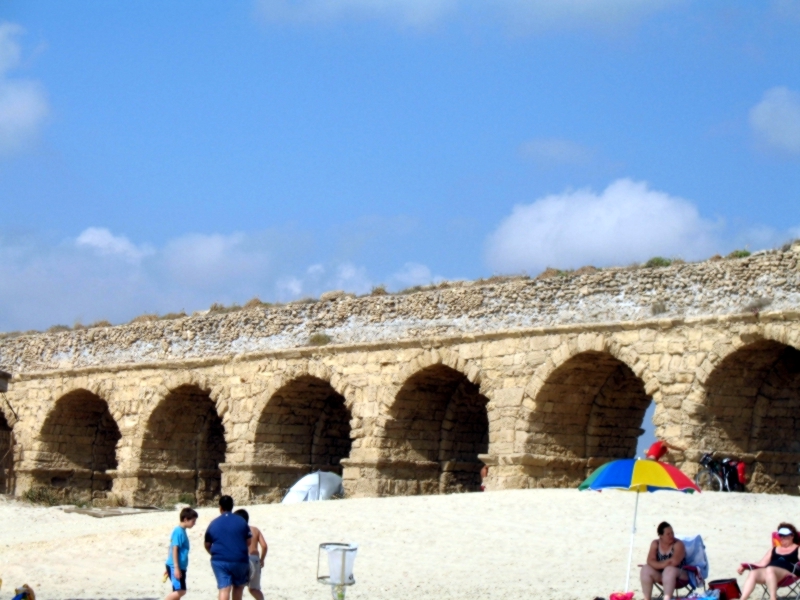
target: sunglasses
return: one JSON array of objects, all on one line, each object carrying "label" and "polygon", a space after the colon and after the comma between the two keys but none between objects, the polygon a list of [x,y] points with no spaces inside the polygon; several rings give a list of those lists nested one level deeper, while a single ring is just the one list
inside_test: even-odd
[{"label": "sunglasses", "polygon": [[783,538],[789,538],[793,537],[793,534],[789,533],[790,534],[778,534],[778,537]]}]

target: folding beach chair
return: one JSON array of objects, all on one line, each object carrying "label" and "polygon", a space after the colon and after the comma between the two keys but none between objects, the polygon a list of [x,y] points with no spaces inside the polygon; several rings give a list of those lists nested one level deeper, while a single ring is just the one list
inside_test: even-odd
[{"label": "folding beach chair", "polygon": [[[800,562],[794,565],[791,573],[778,582],[778,597],[793,600],[800,600]],[[767,587],[764,583],[760,584],[762,591],[762,600],[769,600],[769,592]],[[779,537],[777,532],[773,532],[772,537],[773,547],[779,546]],[[750,563],[740,563],[747,570],[752,570],[758,567]]]},{"label": "folding beach chair", "polygon": [[[701,535],[692,536],[676,536],[677,539],[683,542],[686,550],[686,563],[682,568],[689,576],[688,580],[681,579],[677,581],[674,598],[686,597],[701,586],[705,591],[705,581],[708,576],[709,566],[704,544]],[[661,584],[655,583],[652,600],[664,600],[664,591]]]}]

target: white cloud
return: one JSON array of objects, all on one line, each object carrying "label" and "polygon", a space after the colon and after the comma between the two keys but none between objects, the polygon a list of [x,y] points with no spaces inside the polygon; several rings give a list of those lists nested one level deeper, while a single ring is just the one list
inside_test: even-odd
[{"label": "white cloud", "polygon": [[137,247],[124,236],[115,236],[106,228],[91,227],[86,229],[79,235],[75,241],[76,246],[91,249],[100,255],[107,256],[118,256],[130,262],[138,262],[145,256],[153,252],[147,246]]},{"label": "white cloud", "polygon": [[317,278],[322,276],[325,272],[325,267],[321,264],[315,264],[308,267],[307,272],[309,276]]},{"label": "white cloud", "polygon": [[49,107],[43,87],[37,81],[9,78],[8,73],[20,65],[22,51],[17,39],[24,31],[20,26],[3,21],[0,25],[0,155],[10,155],[23,150],[33,143],[49,113]]},{"label": "white cloud", "polygon": [[511,213],[487,239],[486,258],[490,267],[497,272],[521,272],[536,273],[548,267],[573,268],[591,264],[597,266],[622,265],[635,261],[642,261],[657,255],[690,259],[704,258],[714,253],[720,245],[719,226],[701,217],[696,207],[686,200],[649,188],[646,183],[620,178],[598,194],[587,188],[544,197],[528,205],[516,205]]},{"label": "white cloud", "polygon": [[[285,301],[318,296],[323,292],[338,289],[359,294],[368,293],[376,283],[385,283],[392,291],[443,280],[425,264],[408,262],[392,273],[373,274],[356,261],[331,260],[320,264],[305,257],[303,231],[279,232],[186,234],[152,247],[105,228],[89,227],[72,239],[55,240],[0,233],[0,330],[43,329],[55,324],[89,323],[103,318],[119,324],[139,314],[202,310],[214,303],[242,303],[255,296],[268,301]],[[530,205],[516,207],[487,241],[487,260],[496,271],[533,273],[550,266],[566,268],[584,265],[624,264],[658,255],[700,258],[746,246],[753,250],[780,245],[793,237],[800,237],[800,227],[784,231],[753,225],[739,234],[725,237],[720,227],[700,217],[691,203],[651,189],[645,184],[622,179],[598,194],[585,189],[542,198]]]},{"label": "white cloud", "polygon": [[800,226],[796,227],[791,227],[782,230],[777,228],[761,224],[753,224],[736,233],[733,237],[733,245],[737,248],[743,248],[754,251],[779,247],[787,243],[796,239],[800,239]]},{"label": "white cloud", "polygon": [[77,320],[86,323],[105,318],[115,323],[124,322],[139,314],[202,310],[214,303],[240,304],[256,296],[264,300],[287,301],[305,297],[318,297],[322,292],[339,289],[358,294],[368,293],[374,284],[365,266],[349,261],[308,264],[303,257],[305,242],[303,232],[268,231],[251,233],[186,234],[152,247],[102,227],[89,227],[73,238],[60,241],[0,234],[0,330],[43,329],[56,323],[71,324]]},{"label": "white cloud", "polygon": [[295,299],[300,297],[303,291],[303,281],[296,277],[285,277],[278,280],[277,287],[279,293],[282,298]]},{"label": "white cloud", "polygon": [[342,20],[375,20],[388,21],[405,27],[418,28],[426,28],[437,22],[457,7],[457,0],[281,0],[259,0],[257,4],[259,15],[269,22],[286,22],[302,24],[309,23],[329,23]]},{"label": "white cloud", "polygon": [[331,290],[332,289],[341,289],[358,294],[363,294],[369,292],[372,287],[372,282],[367,273],[365,268],[349,262],[337,265]]},{"label": "white cloud", "polygon": [[519,32],[559,29],[584,28],[606,30],[631,26],[643,19],[672,5],[680,4],[680,0],[519,0],[493,0],[484,5],[488,9],[497,10],[507,21],[512,30]]},{"label": "white cloud", "polygon": [[369,292],[373,285],[372,281],[365,267],[357,265],[351,262],[343,262],[327,266],[320,264],[313,264],[305,269],[305,273],[301,276],[294,275],[282,277],[277,284],[278,299],[286,301],[307,297],[317,297],[325,291],[342,290],[349,293],[362,294]]},{"label": "white cloud", "polygon": [[402,268],[390,277],[390,285],[394,288],[404,288],[422,285],[426,285],[444,279],[433,275],[429,267],[420,263],[406,262]]},{"label": "white cloud", "polygon": [[268,22],[291,23],[328,23],[350,20],[379,20],[414,29],[428,28],[446,20],[464,18],[480,24],[494,19],[503,21],[515,32],[582,27],[605,29],[630,25],[651,14],[683,0],[414,0],[257,0],[257,13]]},{"label": "white cloud", "polygon": [[190,234],[171,240],[166,244],[161,253],[162,266],[175,281],[193,288],[216,289],[223,283],[240,282],[249,278],[258,278],[260,274],[270,272],[273,259],[271,249],[258,239],[241,233],[226,234]]},{"label": "white cloud", "polygon": [[[258,234],[189,234],[168,241],[159,247],[136,243],[124,236],[99,227],[89,227],[72,239],[57,241],[34,238],[12,238],[0,236],[0,304],[0,330],[44,328],[55,323],[71,324],[76,318],[86,322],[101,319],[122,322],[145,312],[173,312],[183,309],[190,311],[207,308],[214,302],[227,304],[244,302],[253,297],[274,298],[280,279],[296,266],[277,232]],[[297,252],[300,246],[294,238],[291,251]]]},{"label": "white cloud", "polygon": [[776,150],[791,153],[800,153],[800,94],[785,87],[775,87],[765,92],[761,101],[750,110],[749,119],[750,125],[759,141]]},{"label": "white cloud", "polygon": [[543,166],[574,165],[585,165],[592,161],[594,152],[581,144],[570,140],[558,138],[540,138],[527,141],[520,145],[519,151],[521,156]]},{"label": "white cloud", "polygon": [[23,28],[16,24],[3,21],[0,25],[0,76],[3,76],[8,71],[18,66],[21,60],[21,48],[14,38],[24,33]]},{"label": "white cloud", "polygon": [[[277,283],[278,298],[283,301],[288,301],[306,297],[317,297],[324,292],[334,290],[342,290],[349,293],[366,294],[377,284],[365,267],[348,261],[327,266],[316,264],[309,266],[302,275],[283,276]],[[426,265],[407,261],[403,267],[380,282],[386,284],[390,290],[399,290],[419,285],[425,285],[444,280],[444,277],[434,275]]]}]

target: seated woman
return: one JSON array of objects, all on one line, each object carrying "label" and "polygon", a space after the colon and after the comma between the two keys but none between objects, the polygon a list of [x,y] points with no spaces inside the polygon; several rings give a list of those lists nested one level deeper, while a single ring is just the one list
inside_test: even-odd
[{"label": "seated woman", "polygon": [[685,546],[680,540],[676,540],[671,526],[666,522],[662,522],[657,526],[658,539],[654,540],[651,544],[647,559],[647,564],[642,566],[640,577],[644,599],[651,600],[652,591],[654,583],[660,583],[663,587],[665,600],[671,600],[679,580],[685,581],[689,580],[689,574],[681,568],[685,565]]},{"label": "seated woman", "polygon": [[779,545],[771,548],[758,563],[746,564],[741,565],[737,570],[740,575],[747,569],[751,570],[743,587],[741,600],[747,600],[753,591],[757,583],[761,583],[767,586],[771,600],[776,600],[777,596],[778,583],[786,576],[794,573],[798,559],[798,551],[800,540],[796,527],[789,523],[781,523],[778,528]]}]

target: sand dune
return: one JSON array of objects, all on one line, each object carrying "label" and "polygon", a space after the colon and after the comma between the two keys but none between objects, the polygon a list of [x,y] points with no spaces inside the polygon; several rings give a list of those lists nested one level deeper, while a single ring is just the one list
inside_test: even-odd
[{"label": "sand dune", "polygon": [[[252,522],[264,529],[270,548],[263,580],[267,599],[330,598],[328,589],[315,581],[317,545],[327,541],[357,542],[360,546],[355,568],[357,584],[348,591],[348,598],[408,598],[587,599],[621,590],[635,495],[613,491],[599,493],[570,490],[522,490],[442,496],[344,500],[291,506],[267,505],[248,507]],[[0,575],[5,583],[0,596],[9,596],[12,587],[27,582],[36,589],[40,598],[160,598],[169,591],[161,579],[169,534],[178,517],[175,512],[98,519],[9,501],[0,504]],[[642,561],[659,521],[670,520],[678,534],[702,532],[710,557],[712,578],[732,577],[740,560],[758,560],[768,548],[770,533],[781,519],[800,523],[800,498],[749,494],[716,494],[688,495],[665,492],[641,496],[634,563]],[[191,550],[187,598],[215,598],[214,579],[202,543],[203,531],[218,511],[201,508],[198,526],[190,532]],[[638,590],[638,573],[634,570],[631,580]]]}]

